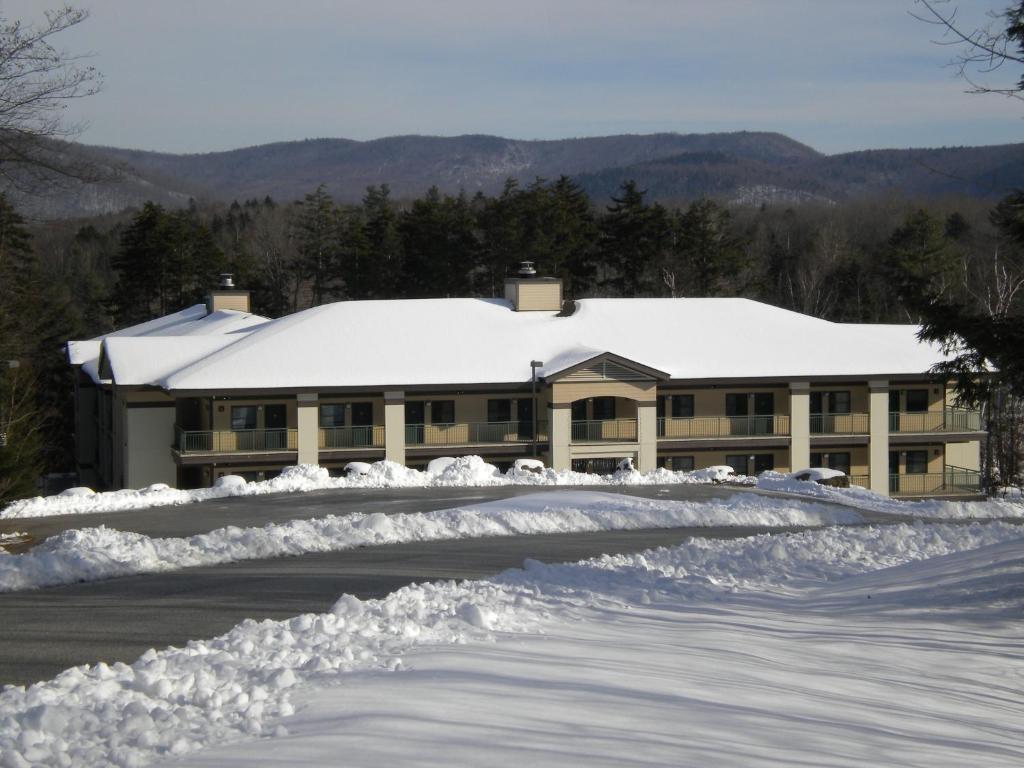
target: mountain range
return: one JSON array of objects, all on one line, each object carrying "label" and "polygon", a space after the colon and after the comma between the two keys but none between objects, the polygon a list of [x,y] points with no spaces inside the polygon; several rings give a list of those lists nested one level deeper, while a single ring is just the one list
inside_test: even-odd
[{"label": "mountain range", "polygon": [[77,148],[101,168],[116,171],[116,181],[74,187],[40,200],[23,201],[35,216],[56,218],[112,212],[150,200],[177,207],[191,198],[228,201],[270,196],[279,202],[299,199],[322,183],[338,202],[358,202],[369,185],[389,184],[394,199],[418,197],[434,184],[444,192],[498,193],[509,177],[524,185],[538,178],[573,177],[596,201],[609,201],[624,180],[632,179],[655,200],[680,203],[705,195],[730,202],[749,204],[816,201],[835,202],[866,195],[893,194],[915,198],[932,198],[955,195],[995,199],[1024,186],[1024,143],[998,146],[873,150],[826,155],[779,133],[736,132],[703,134],[670,133],[527,141],[482,135],[448,137],[402,136],[365,141],[326,138],[284,142],[204,154],[176,154],[82,145]]}]

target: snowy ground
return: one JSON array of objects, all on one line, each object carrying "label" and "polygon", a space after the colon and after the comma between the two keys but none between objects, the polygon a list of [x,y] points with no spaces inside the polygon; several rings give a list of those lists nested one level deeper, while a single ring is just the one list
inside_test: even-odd
[{"label": "snowy ground", "polygon": [[357,514],[297,520],[255,528],[228,527],[185,538],[152,538],[138,533],[118,531],[104,526],[69,530],[52,537],[22,555],[9,555],[0,550],[0,592],[5,592],[221,563],[408,542],[515,535],[701,526],[751,526],[778,527],[860,523],[863,519],[852,510],[814,502],[797,502],[745,493],[704,502],[644,499],[616,494],[570,490],[538,493],[452,509],[410,514]]},{"label": "snowy ground", "polygon": [[487,581],[410,586],[377,601],[343,597],[331,612],[278,622],[245,622],[221,638],[145,655],[133,665],[77,667],[44,684],[0,692],[0,765],[141,765],[166,756],[191,756],[179,765],[336,765],[341,755],[349,765],[827,765],[1014,766],[1024,763],[1024,703],[1018,694],[1024,670],[1018,623],[1024,601],[1024,527],[1004,523],[920,524],[837,528],[727,541],[692,540],[678,547],[563,566],[534,563]]},{"label": "snowy ground", "polygon": [[[503,474],[478,456],[464,456],[454,460],[438,473],[422,472],[385,460],[367,466],[367,474],[342,478],[331,478],[326,469],[312,465],[289,467],[273,480],[249,482],[238,476],[221,477],[215,487],[195,490],[177,490],[160,483],[144,489],[94,493],[89,489],[76,488],[54,496],[32,498],[13,502],[0,511],[0,519],[111,512],[195,503],[218,498],[352,488],[446,487],[519,485],[538,486],[600,486],[702,484],[723,481],[727,467],[716,467],[688,472],[659,469],[646,473],[623,471],[606,476],[548,469],[538,473],[511,470]],[[946,519],[1024,517],[1024,501],[1007,499],[972,502],[929,501],[911,502],[894,500],[860,488],[843,489],[827,488],[812,482],[796,481],[780,473],[767,472],[756,478],[732,476],[730,482],[784,493],[805,495],[880,512]]]}]

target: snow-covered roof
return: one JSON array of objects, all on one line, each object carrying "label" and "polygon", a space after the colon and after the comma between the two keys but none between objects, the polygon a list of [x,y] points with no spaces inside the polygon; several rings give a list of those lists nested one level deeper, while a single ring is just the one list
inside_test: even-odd
[{"label": "snow-covered roof", "polygon": [[[846,324],[832,323],[748,299],[591,299],[579,301],[577,311],[564,318],[553,312],[515,312],[507,301],[494,299],[448,299],[353,301],[328,304],[255,325],[221,340],[191,346],[188,340],[160,346],[109,341],[106,350],[118,383],[151,384],[170,390],[218,391],[302,388],[385,387],[456,384],[521,383],[531,379],[530,360],[545,361],[540,376],[554,374],[606,351],[668,374],[673,379],[785,378],[790,380],[823,376],[878,376],[922,374],[944,357],[936,346],[917,342],[917,326]],[[157,366],[148,356],[167,355]]]},{"label": "snow-covered roof", "polygon": [[[247,332],[270,320],[258,315],[231,310],[220,310],[209,313],[205,304],[197,304],[177,312],[87,340],[72,340],[67,343],[67,354],[70,364],[82,366],[82,370],[96,382],[100,383],[99,362],[105,347],[119,384],[147,384],[237,339],[237,334]],[[108,340],[118,339],[117,346],[125,339],[142,339],[145,343],[129,345],[110,358]],[[187,337],[181,344],[160,343],[157,339]],[[195,337],[221,338],[218,344],[208,341],[197,343]]]}]

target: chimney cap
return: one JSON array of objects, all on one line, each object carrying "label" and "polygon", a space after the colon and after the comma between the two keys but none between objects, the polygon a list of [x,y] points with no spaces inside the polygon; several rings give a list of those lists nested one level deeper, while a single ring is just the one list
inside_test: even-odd
[{"label": "chimney cap", "polygon": [[522,261],[518,271],[518,275],[523,278],[529,278],[536,277],[537,273],[533,261]]},{"label": "chimney cap", "polygon": [[218,288],[222,290],[232,290],[236,287],[233,280],[233,273],[221,273],[219,276],[219,283]]}]

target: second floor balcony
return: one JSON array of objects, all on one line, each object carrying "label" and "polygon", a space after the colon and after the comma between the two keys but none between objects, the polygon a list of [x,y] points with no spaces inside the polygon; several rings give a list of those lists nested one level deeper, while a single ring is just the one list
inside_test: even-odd
[{"label": "second floor balcony", "polygon": [[575,443],[598,442],[636,442],[638,438],[637,419],[615,419],[572,421],[571,426],[571,441]]},{"label": "second floor balcony", "polygon": [[707,416],[658,419],[658,437],[664,439],[680,439],[684,440],[743,437],[788,436],[790,432],[790,416],[782,414],[738,416]]},{"label": "second floor balcony", "polygon": [[979,411],[957,408],[946,408],[942,410],[914,412],[890,412],[889,417],[889,431],[895,433],[959,432],[974,432],[982,430],[981,415]]},{"label": "second floor balcony", "polygon": [[[534,441],[534,426],[532,421],[524,421],[447,423],[431,424],[405,424],[405,444],[411,446],[446,446],[487,445],[517,443],[529,443]],[[537,424],[536,441],[547,442],[547,423],[540,420]]]},{"label": "second floor balcony", "polygon": [[297,451],[297,430],[293,429],[208,430],[187,430],[176,428],[175,449],[181,454],[256,453],[273,452]]}]

